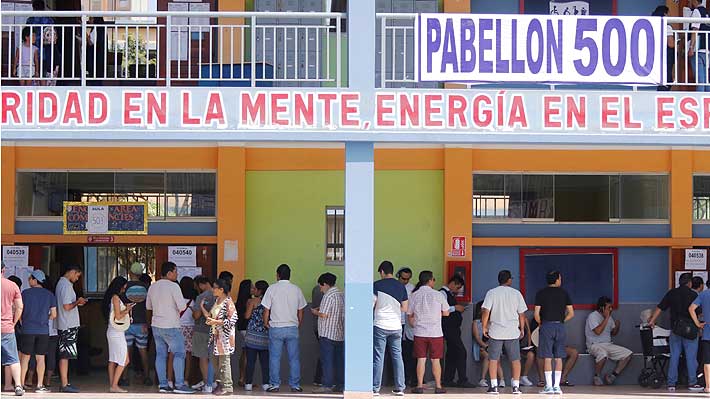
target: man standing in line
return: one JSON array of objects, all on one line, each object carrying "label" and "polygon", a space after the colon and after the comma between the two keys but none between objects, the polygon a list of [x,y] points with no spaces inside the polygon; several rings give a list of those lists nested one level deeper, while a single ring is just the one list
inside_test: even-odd
[{"label": "man standing in line", "polygon": [[[417,387],[416,374],[416,363],[413,356],[413,348],[414,334],[411,326],[407,321],[406,312],[402,312],[402,354],[404,367],[405,381],[406,385],[413,387]],[[404,285],[407,292],[408,297],[410,297],[414,289],[414,285],[410,283],[413,272],[409,267],[402,267],[396,274],[398,281]]]},{"label": "man standing in line", "polygon": [[[440,290],[449,306],[448,311],[450,315],[442,317],[442,325],[444,337],[446,344],[446,357],[442,383],[445,386],[464,388],[475,388],[476,386],[468,381],[466,369],[467,357],[467,351],[461,338],[461,326],[463,318],[462,314],[465,310],[465,306],[458,304],[456,295],[463,287],[465,283],[461,275],[455,274],[449,280]],[[458,381],[454,383],[454,378],[458,372]]]},{"label": "man standing in line", "polygon": [[[540,326],[538,356],[544,360],[545,389],[540,393],[547,394],[561,394],[562,360],[566,355],[565,345],[566,337],[565,323],[574,317],[574,311],[571,299],[566,291],[561,288],[561,274],[555,270],[546,274],[546,280],[548,287],[542,289],[536,295],[535,301],[534,318]],[[552,361],[554,357],[555,364],[553,369]]]},{"label": "man standing in line", "polygon": [[59,280],[56,287],[57,311],[57,324],[59,339],[58,344],[59,364],[60,382],[61,380],[60,392],[69,393],[78,393],[79,389],[68,383],[68,372],[69,360],[76,359],[78,355],[77,346],[77,341],[80,324],[80,319],[78,307],[83,306],[88,302],[85,298],[81,297],[77,299],[74,289],[74,284],[78,281],[81,276],[82,272],[79,266],[73,265],[67,268],[63,276]]},{"label": "man standing in line", "polygon": [[265,308],[263,317],[265,326],[269,329],[269,347],[270,385],[266,392],[279,392],[281,380],[280,376],[281,356],[284,344],[286,344],[290,370],[289,383],[292,392],[302,392],[300,370],[299,329],[303,319],[303,313],[307,304],[304,296],[300,288],[290,282],[291,270],[287,264],[281,264],[276,270],[277,282],[268,288],[262,300],[262,304]]},{"label": "man standing in line", "polygon": [[[323,297],[323,293],[321,292],[320,285],[316,284],[311,293],[311,309],[318,309],[320,306]],[[316,369],[315,371],[313,384],[318,387],[322,385],[322,380],[323,374],[321,356],[318,356],[316,364]],[[320,348],[320,339],[318,331],[318,321],[317,316],[313,321],[313,329],[315,337],[318,342]]]},{"label": "man standing in line", "polygon": [[19,287],[14,283],[5,277],[5,263],[2,261],[1,270],[1,282],[0,286],[1,294],[1,316],[0,320],[1,348],[2,366],[9,366],[15,386],[15,395],[20,396],[24,395],[23,383],[21,380],[21,367],[18,354],[15,330],[15,326],[22,316],[23,306],[22,298]]},{"label": "man standing in line", "polygon": [[419,394],[424,393],[424,377],[426,366],[427,352],[431,360],[431,367],[435,382],[435,394],[447,393],[441,384],[441,369],[440,360],[444,354],[444,334],[442,328],[442,316],[449,316],[449,305],[441,294],[433,289],[435,282],[432,271],[422,271],[419,275],[419,281],[412,294],[407,312],[409,323],[413,326],[414,334],[414,355],[417,359],[417,376],[418,386],[412,389],[412,393]]},{"label": "man standing in line", "polygon": [[[142,365],[142,381],[145,386],[152,386],[152,379],[150,375],[148,352],[148,339],[149,333],[146,315],[146,306],[145,301],[136,302],[132,310],[131,317],[131,325],[125,333],[129,354],[131,354],[134,345],[137,347]],[[143,265],[138,262],[134,262],[129,269],[129,280],[126,291],[134,286],[141,286],[147,290],[150,287],[146,287],[144,283],[139,280],[143,272]],[[123,302],[128,303],[128,301],[124,294]],[[134,370],[138,369],[134,365]]]},{"label": "man standing in line", "polygon": [[49,347],[49,335],[48,322],[52,323],[57,315],[57,303],[55,295],[43,287],[46,279],[44,272],[39,269],[32,271],[28,281],[31,288],[22,292],[24,310],[22,320],[22,332],[20,336],[20,357],[22,369],[21,379],[25,382],[31,357],[35,356],[36,361],[37,383],[36,393],[46,393],[50,392],[44,385],[45,357]]},{"label": "man standing in line", "polygon": [[685,337],[679,334],[683,332],[685,326],[690,324],[695,327],[689,312],[689,308],[698,295],[691,287],[692,283],[692,273],[682,273],[678,282],[679,286],[668,291],[656,308],[649,322],[649,326],[653,328],[657,319],[663,311],[670,309],[671,327],[671,333],[669,341],[671,356],[668,371],[668,391],[675,392],[678,379],[678,368],[681,354],[685,353],[686,363],[688,372],[688,389],[694,392],[700,392],[703,388],[697,384],[697,374],[693,371],[697,369],[698,338],[696,333],[694,337]]},{"label": "man standing in line", "polygon": [[504,348],[507,355],[511,362],[512,376],[512,394],[522,394],[519,387],[521,370],[520,351],[519,340],[524,336],[526,304],[520,292],[512,287],[512,273],[507,270],[501,270],[498,275],[499,286],[487,292],[482,307],[482,326],[484,336],[489,338],[488,344],[489,362],[489,372],[491,384],[488,390],[488,394],[498,394],[497,370],[500,357]]},{"label": "man standing in line", "polygon": [[385,353],[387,347],[389,346],[392,359],[394,380],[394,388],[393,393],[398,396],[403,396],[405,388],[404,369],[401,346],[402,340],[402,334],[401,313],[407,311],[408,305],[408,295],[406,289],[398,280],[394,279],[394,265],[389,261],[383,261],[377,269],[382,279],[374,283],[373,290],[374,310],[373,333],[373,394],[378,397],[381,387]]},{"label": "man standing in line", "polygon": [[314,391],[314,393],[323,393],[342,392],[344,384],[344,295],[335,285],[337,277],[331,273],[324,273],[319,277],[318,282],[323,296],[319,308],[311,311],[317,318],[321,358],[323,367],[322,386]]},{"label": "man standing in line", "polygon": [[[159,392],[164,393],[193,394],[194,390],[187,385],[184,378],[185,356],[185,346],[184,337],[180,329],[180,314],[185,308],[185,302],[180,287],[177,283],[177,268],[174,262],[164,262],[161,266],[161,279],[150,286],[147,293],[146,302],[146,309],[152,312],[151,323],[156,349],[156,358],[155,367],[159,382]],[[173,367],[175,379],[175,385],[174,389],[169,386],[167,376],[167,362],[168,352],[173,353]]]}]

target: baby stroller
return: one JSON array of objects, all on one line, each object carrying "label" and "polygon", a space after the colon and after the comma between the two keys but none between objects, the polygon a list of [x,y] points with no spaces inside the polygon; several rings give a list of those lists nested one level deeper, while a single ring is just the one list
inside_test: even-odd
[{"label": "baby stroller", "polygon": [[643,353],[644,366],[638,378],[639,385],[643,387],[650,387],[654,389],[659,389],[664,384],[667,379],[666,371],[665,370],[670,358],[670,352],[669,341],[670,331],[657,327],[652,329],[648,326],[643,324],[639,326],[640,328],[640,335]]}]

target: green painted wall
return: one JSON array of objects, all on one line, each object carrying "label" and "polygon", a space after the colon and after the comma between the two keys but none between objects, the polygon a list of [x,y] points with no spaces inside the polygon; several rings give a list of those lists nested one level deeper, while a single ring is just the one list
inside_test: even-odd
[{"label": "green painted wall", "polygon": [[[246,173],[246,277],[255,280],[263,279],[271,283],[275,280],[275,269],[282,262],[292,266],[292,281],[302,288],[308,300],[312,289],[319,274],[328,271],[338,275],[338,285],[342,287],[343,266],[325,266],[324,257],[325,223],[324,210],[327,205],[344,205],[344,173],[340,171],[255,171]],[[426,267],[434,271],[439,282],[443,268],[443,171],[377,171],[375,181],[375,262],[372,273],[381,260],[389,259],[398,267],[409,264],[417,273]]]}]

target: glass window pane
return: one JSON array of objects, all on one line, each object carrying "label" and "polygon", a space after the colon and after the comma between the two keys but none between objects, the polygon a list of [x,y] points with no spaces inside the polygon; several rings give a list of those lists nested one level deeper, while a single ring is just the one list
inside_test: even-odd
[{"label": "glass window pane", "polygon": [[16,194],[17,216],[61,216],[63,211],[63,203],[67,198],[67,172],[18,172],[16,178]]},{"label": "glass window pane", "polygon": [[605,222],[609,220],[609,177],[605,175],[556,175],[554,185],[555,221],[590,221]]},{"label": "glass window pane", "polygon": [[668,176],[625,175],[621,175],[621,218],[626,219],[668,219]]},{"label": "glass window pane", "polygon": [[520,218],[520,175],[488,174],[477,174],[473,176],[473,218]]},{"label": "glass window pane", "polygon": [[117,173],[115,177],[116,183],[115,190],[117,194],[117,200],[131,202],[143,201],[148,202],[148,213],[150,217],[155,217],[164,216],[165,196],[165,177],[164,173]]},{"label": "glass window pane", "polygon": [[92,202],[105,201],[112,201],[115,199],[114,190],[114,172],[68,172],[68,201]]},{"label": "glass window pane", "polygon": [[703,221],[710,220],[710,176],[694,176],[693,181],[693,212],[694,220]]},{"label": "glass window pane", "polygon": [[553,191],[554,183],[552,175],[523,175],[522,180],[522,214],[523,218],[543,218],[550,219],[554,218],[554,206]]},{"label": "glass window pane", "polygon": [[325,259],[327,263],[334,264],[341,264],[344,260],[344,209],[341,207],[326,207],[326,252]]},{"label": "glass window pane", "polygon": [[620,177],[617,175],[609,176],[609,188],[610,191],[609,196],[609,219],[619,219],[620,217],[619,211],[620,205],[620,191],[619,193]]},{"label": "glass window pane", "polygon": [[167,173],[167,216],[185,217],[192,216],[215,216],[216,192],[216,177],[215,173]]}]

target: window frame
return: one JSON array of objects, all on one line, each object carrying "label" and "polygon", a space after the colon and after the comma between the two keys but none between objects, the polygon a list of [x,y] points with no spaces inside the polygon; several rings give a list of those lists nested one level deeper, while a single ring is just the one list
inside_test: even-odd
[{"label": "window frame", "polygon": [[[324,247],[324,264],[328,266],[344,266],[345,262],[345,206],[326,205],[324,211],[325,221],[324,232],[325,236]],[[343,211],[342,217],[343,219],[343,227],[342,231],[343,235],[343,243],[339,244],[335,243],[331,244],[329,243],[328,224],[328,211],[333,209],[336,213],[334,216],[336,217],[334,226],[337,226],[337,214],[339,210]],[[343,250],[343,260],[332,260],[328,259],[328,251],[330,248],[337,249],[341,247]],[[337,232],[337,227],[336,228],[336,234]]]},{"label": "window frame", "polygon": [[[694,202],[695,198],[695,177],[702,177],[709,178],[710,180],[710,173],[693,173],[692,177],[693,177],[692,197],[693,198],[690,200]],[[710,217],[707,218],[709,219],[695,219],[694,211],[691,208],[691,212],[693,212],[693,219],[692,224],[697,224],[701,225],[706,224],[710,224]]]}]

